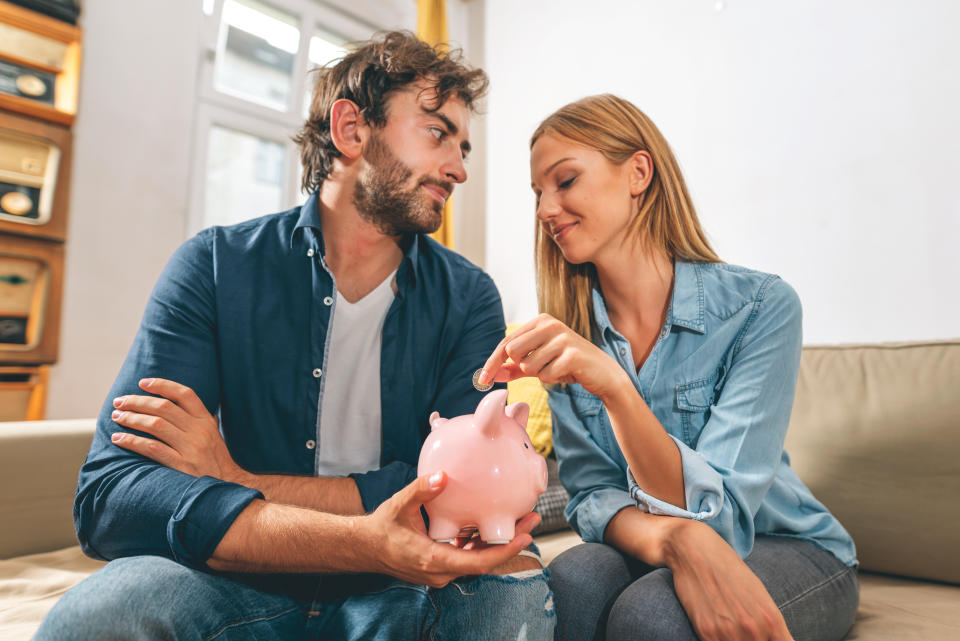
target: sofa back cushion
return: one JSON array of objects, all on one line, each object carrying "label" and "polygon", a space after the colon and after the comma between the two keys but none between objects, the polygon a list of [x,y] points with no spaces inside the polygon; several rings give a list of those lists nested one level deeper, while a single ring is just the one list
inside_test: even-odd
[{"label": "sofa back cushion", "polygon": [[54,550],[77,544],[72,517],[72,509],[79,469],[89,449],[96,421],[89,419],[70,421],[44,421],[0,423],[0,548],[0,559]]},{"label": "sofa back cushion", "polygon": [[960,556],[956,552],[960,536],[960,340],[922,343],[804,347],[797,392],[786,444],[793,468],[815,495],[833,512],[854,538],[862,569],[960,583]]}]

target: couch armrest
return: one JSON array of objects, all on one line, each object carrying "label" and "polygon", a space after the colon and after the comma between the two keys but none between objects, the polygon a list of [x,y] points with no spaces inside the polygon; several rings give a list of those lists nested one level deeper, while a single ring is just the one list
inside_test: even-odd
[{"label": "couch armrest", "polygon": [[15,422],[0,423],[0,523],[0,558],[4,558],[49,551],[77,544],[72,517],[72,507],[77,484],[77,474],[89,449],[95,427],[95,419]]}]

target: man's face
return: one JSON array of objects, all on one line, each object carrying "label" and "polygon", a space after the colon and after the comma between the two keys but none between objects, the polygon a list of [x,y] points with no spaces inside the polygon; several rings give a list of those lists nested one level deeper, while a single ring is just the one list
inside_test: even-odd
[{"label": "man's face", "polygon": [[386,125],[381,129],[373,128],[363,154],[364,162],[357,180],[353,201],[362,217],[376,226],[383,234],[394,235],[410,232],[434,232],[441,224],[444,203],[451,193],[454,184],[466,180],[464,160],[469,150],[469,111],[461,99],[452,97],[438,109],[431,111],[437,104],[436,93],[426,81],[420,81],[388,98]]}]

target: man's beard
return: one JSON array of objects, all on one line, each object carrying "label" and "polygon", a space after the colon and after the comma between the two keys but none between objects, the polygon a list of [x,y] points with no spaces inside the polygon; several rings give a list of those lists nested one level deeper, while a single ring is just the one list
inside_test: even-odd
[{"label": "man's beard", "polygon": [[431,233],[439,229],[442,221],[443,203],[425,195],[422,185],[431,184],[440,187],[449,194],[452,190],[452,184],[425,176],[421,177],[412,189],[404,190],[412,175],[411,169],[395,156],[380,136],[374,134],[365,154],[367,165],[358,177],[352,201],[363,219],[376,226],[382,234],[395,235],[412,232],[421,233]]}]

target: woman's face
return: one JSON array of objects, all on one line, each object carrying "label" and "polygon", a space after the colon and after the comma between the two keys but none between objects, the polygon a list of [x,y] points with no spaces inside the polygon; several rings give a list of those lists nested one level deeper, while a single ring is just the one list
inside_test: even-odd
[{"label": "woman's face", "polygon": [[550,134],[539,137],[531,150],[531,184],[537,200],[536,213],[545,233],[552,238],[568,261],[575,264],[602,261],[619,251],[630,223],[638,211],[638,199],[649,182],[649,177],[638,176],[637,158],[649,168],[649,154],[641,152],[620,165],[612,163],[598,151]]}]

